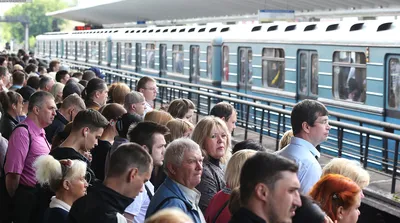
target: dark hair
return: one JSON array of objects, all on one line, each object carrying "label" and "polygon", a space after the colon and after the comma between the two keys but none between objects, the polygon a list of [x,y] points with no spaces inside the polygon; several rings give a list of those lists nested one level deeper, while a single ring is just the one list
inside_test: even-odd
[{"label": "dark hair", "polygon": [[25,71],[28,75],[29,74],[32,72],[36,72],[34,71],[38,68],[37,65],[30,63],[32,64],[27,65],[25,69]]},{"label": "dark hair", "polygon": [[233,154],[241,150],[246,149],[250,149],[252,150],[266,152],[267,150],[267,149],[263,147],[263,145],[259,143],[254,140],[250,139],[248,139],[243,141],[242,141],[236,144],[235,145],[232,150],[232,154]]},{"label": "dark hair", "polygon": [[56,73],[56,77],[55,77],[57,82],[62,82],[60,81],[68,75],[68,71],[64,70],[60,70]]},{"label": "dark hair", "polygon": [[78,83],[82,85],[84,87],[86,87],[88,83],[88,81],[86,80],[80,80]]},{"label": "dark hair", "polygon": [[85,127],[87,127],[92,131],[94,131],[100,128],[106,128],[109,124],[108,120],[99,112],[95,110],[91,109],[86,109],[88,110],[83,110],[78,112],[74,119],[72,129],[72,131],[76,131],[81,129]]},{"label": "dark hair", "polygon": [[294,106],[291,113],[291,124],[293,132],[294,136],[295,135],[301,132],[302,128],[302,124],[303,122],[307,122],[309,126],[314,126],[314,123],[319,116],[326,116],[328,115],[328,111],[325,106],[321,103],[315,100],[305,99]]},{"label": "dark hair", "polygon": [[50,72],[53,72],[54,71],[54,67],[58,64],[60,64],[60,62],[56,60],[54,60],[50,62],[49,67]]},{"label": "dark hair", "polygon": [[92,78],[88,83],[86,87],[82,93],[82,97],[86,100],[84,101],[90,101],[96,91],[100,91],[108,89],[107,88],[105,81],[101,79],[97,78]]},{"label": "dark hair", "polygon": [[228,121],[228,120],[231,116],[235,110],[233,106],[230,104],[226,102],[220,102],[213,107],[210,112],[210,115],[218,117],[222,119],[223,118],[226,120],[224,121]]},{"label": "dark hair", "polygon": [[311,198],[304,195],[300,195],[302,206],[297,208],[295,212],[295,216],[292,218],[292,222],[295,223],[301,223],[305,222],[310,223],[323,223],[326,215],[323,210],[319,207],[317,203],[311,199]]},{"label": "dark hair", "polygon": [[146,88],[146,84],[149,82],[156,82],[155,79],[154,79],[151,77],[145,76],[141,78],[137,83],[136,87],[136,91],[140,91],[140,89],[142,89]]},{"label": "dark hair", "polygon": [[125,138],[127,138],[127,134],[129,129],[132,124],[142,122],[143,120],[143,118],[136,114],[125,113],[117,120],[116,124],[116,128],[120,137]]},{"label": "dark hair", "polygon": [[39,77],[35,75],[36,76],[30,76],[27,80],[27,85],[31,87],[36,90],[38,90],[40,85],[40,79]]},{"label": "dark hair", "polygon": [[194,104],[191,100],[187,99],[175,99],[169,104],[168,111],[171,115],[172,117],[176,118],[180,118],[180,119],[184,118],[187,113],[188,113],[190,109],[195,109],[195,105]]},{"label": "dark hair", "polygon": [[45,101],[45,99],[49,98],[53,100],[54,100],[54,96],[50,93],[45,91],[37,91],[31,95],[29,99],[28,112],[31,112],[32,110],[35,106],[41,108],[43,104]]},{"label": "dark hair", "polygon": [[70,135],[73,123],[74,122],[70,122],[64,127],[63,131],[59,132],[53,137],[51,146],[52,144],[51,150],[52,150],[58,147],[64,142],[66,138]]},{"label": "dark hair", "polygon": [[150,155],[152,152],[151,150],[154,142],[153,139],[153,135],[157,133],[164,135],[168,133],[170,131],[169,130],[166,126],[158,124],[153,122],[149,122],[145,121],[146,122],[141,122],[139,123],[135,126],[128,130],[128,138],[130,142],[134,142],[139,144],[140,145],[145,145],[149,150]]},{"label": "dark hair", "polygon": [[232,189],[232,191],[230,195],[228,204],[228,208],[232,216],[239,210],[241,206],[240,201],[240,187],[235,187],[237,188]]},{"label": "dark hair", "polygon": [[66,84],[63,89],[63,99],[64,99],[68,96],[75,93],[79,95],[80,97],[82,92],[80,87],[79,87],[78,83],[72,82],[70,82]]},{"label": "dark hair", "polygon": [[38,71],[39,73],[47,69],[43,66],[39,66],[38,69]]},{"label": "dark hair", "polygon": [[28,62],[29,64],[33,64],[37,66],[38,65],[38,61],[35,59],[29,59]]},{"label": "dark hair", "polygon": [[47,76],[43,75],[40,77],[39,83],[39,87],[42,91],[46,86],[51,80],[51,78]]},{"label": "dark hair", "polygon": [[124,114],[126,113],[126,112],[125,108],[121,105],[116,103],[112,103],[105,105],[101,110],[101,114],[109,121],[114,120],[115,122],[119,118]]},{"label": "dark hair", "polygon": [[13,84],[22,85],[23,85],[23,84],[25,80],[25,73],[21,71],[16,71],[14,72],[13,72],[12,76],[13,80]]},{"label": "dark hair", "polygon": [[0,64],[1,66],[4,62],[5,61],[8,59],[4,56],[0,56]]},{"label": "dark hair", "polygon": [[84,72],[82,78],[82,80],[90,81],[91,80],[95,78],[96,78],[96,74],[92,71],[91,70],[87,70],[85,71]]},{"label": "dark hair", "polygon": [[73,73],[72,77],[75,77],[79,79],[82,79],[83,73],[81,72],[77,72]]},{"label": "dark hair", "polygon": [[282,171],[289,171],[297,173],[298,167],[294,162],[288,159],[278,155],[270,153],[264,152],[258,152],[251,157],[247,159],[242,168],[240,175],[240,197],[242,205],[247,205],[248,201],[252,195],[255,187],[258,183],[262,183],[266,185],[270,190],[274,190],[275,183],[282,177],[281,174]]},{"label": "dark hair", "polygon": [[129,168],[137,168],[139,171],[139,173],[144,173],[149,171],[152,165],[152,159],[149,153],[141,146],[135,143],[124,143],[119,146],[116,151],[112,153],[109,164],[108,172],[106,174],[106,178],[123,176]]},{"label": "dark hair", "polygon": [[0,103],[3,110],[3,113],[7,112],[10,107],[14,104],[17,104],[20,97],[21,98],[23,97],[18,93],[14,91],[9,91],[7,92],[3,91],[1,92],[0,93]]}]

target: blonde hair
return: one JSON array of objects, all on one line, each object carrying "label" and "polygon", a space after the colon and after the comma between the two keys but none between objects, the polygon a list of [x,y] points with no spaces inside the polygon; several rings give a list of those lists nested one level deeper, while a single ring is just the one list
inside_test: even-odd
[{"label": "blonde hair", "polygon": [[369,185],[370,179],[369,173],[358,163],[355,161],[343,158],[333,158],[330,162],[325,165],[322,171],[322,175],[321,178],[326,175],[329,174],[339,174],[346,177],[351,179],[352,180],[362,189]]},{"label": "blonde hair", "polygon": [[125,97],[131,90],[130,89],[125,83],[117,83],[112,92],[112,99],[114,103],[118,103],[119,104],[124,105]]},{"label": "blonde hair", "polygon": [[85,162],[78,160],[72,160],[72,166],[67,166],[61,163],[52,156],[50,155],[42,155],[34,162],[33,166],[36,172],[36,178],[41,185],[49,185],[50,189],[55,192],[59,190],[62,186],[64,180],[70,180],[78,178],[86,175],[86,171],[87,165]]},{"label": "blonde hair", "polygon": [[65,85],[59,82],[56,82],[52,87],[50,91],[50,93],[54,96],[55,102],[56,103],[62,102],[58,100],[61,100],[63,99],[61,98],[62,99],[57,100],[58,98],[58,93],[63,91],[63,89]]},{"label": "blonde hair", "polygon": [[282,148],[286,147],[289,143],[290,145],[291,139],[294,135],[293,136],[293,131],[291,130],[287,130],[289,131],[286,131],[282,137],[279,142],[279,150],[284,149]]},{"label": "blonde hair", "polygon": [[168,112],[162,111],[152,110],[154,111],[147,112],[144,118],[144,121],[148,121],[157,123],[158,124],[163,125],[165,126],[168,122],[172,120],[173,118]]},{"label": "blonde hair", "polygon": [[150,217],[146,219],[145,223],[194,223],[192,219],[185,213],[180,209],[176,208],[167,208],[159,211]]},{"label": "blonde hair", "polygon": [[244,149],[239,151],[232,155],[227,165],[224,177],[227,185],[231,188],[235,188],[240,186],[240,174],[242,167],[247,159],[254,155],[257,151],[248,149]]},{"label": "blonde hair", "polygon": [[194,127],[195,126],[191,123],[185,120],[179,119],[174,119],[170,121],[169,121],[166,125],[170,131],[169,134],[165,135],[166,142],[169,143],[176,139],[183,137],[184,133],[190,130],[193,131]]},{"label": "blonde hair", "polygon": [[222,164],[226,164],[231,154],[231,138],[230,133],[227,127],[225,122],[221,119],[217,117],[213,116],[207,116],[198,122],[192,134],[192,138],[200,147],[204,156],[207,157],[208,155],[206,154],[208,154],[206,150],[205,145],[206,138],[211,136],[211,132],[216,128],[219,128],[223,130],[227,137],[226,140],[226,146],[224,158],[223,156],[220,161]]}]

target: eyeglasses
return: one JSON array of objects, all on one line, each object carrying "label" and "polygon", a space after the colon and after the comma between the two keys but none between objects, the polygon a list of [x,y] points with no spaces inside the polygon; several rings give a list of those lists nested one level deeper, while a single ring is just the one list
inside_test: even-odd
[{"label": "eyeglasses", "polygon": [[325,119],[320,121],[315,121],[315,123],[318,123],[324,125],[329,125],[329,119]]},{"label": "eyeglasses", "polygon": [[144,88],[144,89],[152,91],[158,91],[158,87],[154,88]]}]

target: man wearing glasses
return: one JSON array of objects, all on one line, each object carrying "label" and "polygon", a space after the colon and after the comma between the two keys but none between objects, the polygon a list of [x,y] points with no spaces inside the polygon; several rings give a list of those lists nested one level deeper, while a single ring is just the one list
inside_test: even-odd
[{"label": "man wearing glasses", "polygon": [[158,90],[155,79],[152,78],[147,76],[143,76],[138,82],[136,87],[136,91],[141,92],[145,98],[145,106],[144,115],[148,112],[152,111],[154,108],[154,101],[157,95],[158,91]]}]

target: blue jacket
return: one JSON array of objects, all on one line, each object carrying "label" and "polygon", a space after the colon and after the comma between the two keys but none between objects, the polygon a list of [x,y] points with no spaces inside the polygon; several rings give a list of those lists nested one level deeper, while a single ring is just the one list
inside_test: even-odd
[{"label": "blue jacket", "polygon": [[183,193],[179,188],[177,184],[168,177],[167,177],[161,185],[151,200],[147,210],[146,217],[147,218],[151,216],[159,210],[166,208],[170,208],[172,207],[179,208],[192,218],[195,223],[201,223],[200,213],[194,209],[191,203],[185,197]]}]

